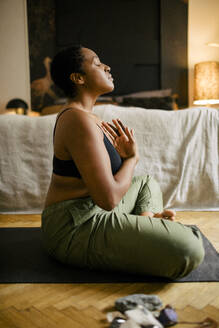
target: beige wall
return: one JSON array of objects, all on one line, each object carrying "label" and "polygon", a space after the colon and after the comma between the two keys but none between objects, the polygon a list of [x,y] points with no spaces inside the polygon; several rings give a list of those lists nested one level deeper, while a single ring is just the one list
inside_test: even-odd
[{"label": "beige wall", "polygon": [[193,104],[193,80],[194,64],[204,61],[219,61],[219,47],[210,47],[205,44],[211,42],[215,42],[219,43],[219,0],[189,0],[189,10],[188,33],[188,48],[189,86],[189,103],[191,107]]},{"label": "beige wall", "polygon": [[29,107],[30,101],[30,91],[29,68],[28,34],[27,31],[27,17],[26,0],[0,0],[0,38],[1,42],[0,47],[0,113],[4,110],[5,106],[10,99],[15,98],[20,98],[26,101]]}]

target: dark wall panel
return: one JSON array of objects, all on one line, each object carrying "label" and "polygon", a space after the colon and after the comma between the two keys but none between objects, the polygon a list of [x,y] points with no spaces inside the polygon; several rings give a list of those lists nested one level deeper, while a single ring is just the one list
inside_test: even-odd
[{"label": "dark wall panel", "polygon": [[187,51],[187,39],[188,17],[188,5],[185,1],[177,0],[161,0],[161,84],[162,88],[172,88],[173,91],[179,95],[179,105],[183,106],[187,106],[188,102],[188,74]]},{"label": "dark wall panel", "polygon": [[160,0],[149,1],[141,0],[117,0],[105,2],[106,1],[94,0],[89,2],[65,0],[56,0],[56,14],[57,50],[73,43],[80,43],[96,51],[102,60],[111,66],[116,86],[114,94],[120,94],[154,88],[159,90],[160,86]]},{"label": "dark wall panel", "polygon": [[98,53],[102,61],[111,66],[112,73],[114,77],[115,87],[114,95],[116,95],[145,90],[150,90],[164,88],[172,88],[174,92],[179,94],[179,105],[187,105],[187,5],[185,0],[113,0],[109,1],[103,0],[82,1],[76,0],[27,0],[30,61],[32,109],[40,111],[42,107],[53,104],[55,100],[63,95],[53,84],[49,75],[49,57],[52,58],[58,50],[73,43],[80,43],[91,48]]}]

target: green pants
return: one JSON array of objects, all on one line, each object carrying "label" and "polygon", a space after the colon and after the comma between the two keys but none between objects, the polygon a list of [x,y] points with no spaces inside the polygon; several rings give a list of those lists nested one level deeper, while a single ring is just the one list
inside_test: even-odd
[{"label": "green pants", "polygon": [[95,205],[90,197],[64,201],[47,207],[42,214],[42,229],[44,246],[50,255],[60,261],[77,267],[128,272],[174,278],[185,276],[200,264],[204,257],[204,253],[201,235],[197,229],[183,225],[183,224],[162,219],[148,217],[138,215],[145,211],[159,212],[163,210],[162,194],[158,184],[151,176],[139,176],[133,178],[131,186],[118,205],[111,211],[106,211]]}]

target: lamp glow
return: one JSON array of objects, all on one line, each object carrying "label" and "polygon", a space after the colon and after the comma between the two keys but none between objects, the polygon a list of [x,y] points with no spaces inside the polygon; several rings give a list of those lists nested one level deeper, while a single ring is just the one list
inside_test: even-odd
[{"label": "lamp glow", "polygon": [[208,46],[215,47],[219,47],[219,43],[213,42],[205,44]]},{"label": "lamp glow", "polygon": [[216,62],[211,61],[207,62],[202,62],[195,65],[194,74],[194,104],[199,105],[206,105],[219,104],[219,62]]}]

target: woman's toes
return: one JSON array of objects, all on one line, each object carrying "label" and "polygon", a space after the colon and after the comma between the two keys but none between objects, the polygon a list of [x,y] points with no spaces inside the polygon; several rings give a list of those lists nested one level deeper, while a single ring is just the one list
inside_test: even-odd
[{"label": "woman's toes", "polygon": [[176,212],[172,210],[164,210],[162,214],[164,215],[162,216],[175,217],[176,216]]},{"label": "woman's toes", "polygon": [[172,210],[164,210],[163,212],[154,214],[154,217],[157,218],[161,218],[173,221],[175,220],[176,212]]},{"label": "woman's toes", "polygon": [[172,210],[165,210],[161,213],[159,214],[162,214],[162,218],[165,219],[173,221],[175,220],[176,212]]}]

